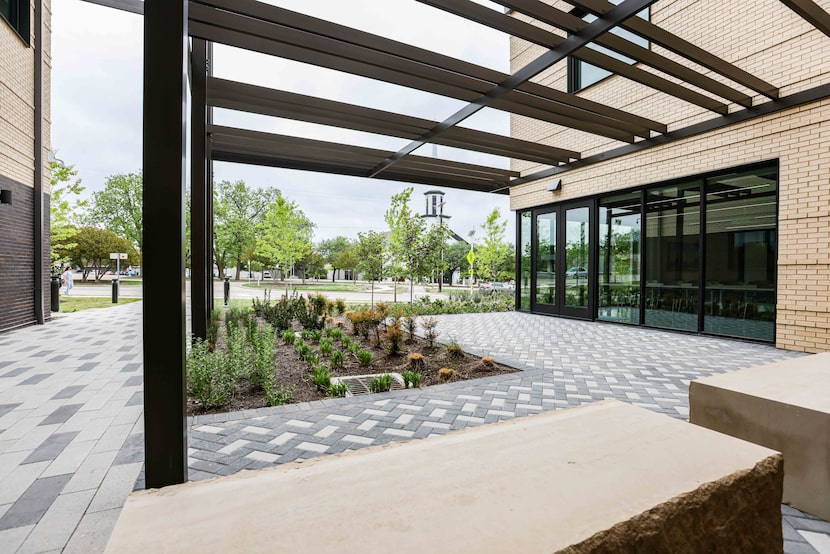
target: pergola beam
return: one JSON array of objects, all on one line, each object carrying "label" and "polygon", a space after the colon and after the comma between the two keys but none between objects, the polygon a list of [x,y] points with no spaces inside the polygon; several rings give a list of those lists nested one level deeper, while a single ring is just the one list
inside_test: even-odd
[{"label": "pergola beam", "polygon": [[[510,76],[503,73],[422,49],[272,6],[248,0],[194,0],[191,4],[191,34],[209,40],[400,85],[471,102]],[[657,122],[568,94],[529,83],[509,95],[500,108],[561,125],[627,142],[633,142],[633,136],[650,137],[650,131],[665,132],[665,126]],[[535,103],[535,109],[527,108],[528,103]]]},{"label": "pergola beam", "polygon": [[622,3],[590,24],[581,31],[569,37],[556,48],[548,51],[530,62],[477,100],[458,111],[419,139],[414,141],[388,158],[371,172],[370,176],[375,176],[424,144],[434,137],[439,135],[451,127],[455,126],[482,109],[491,105],[516,88],[565,58],[573,52],[595,40],[603,34],[658,0],[624,0]]},{"label": "pergola beam", "polygon": [[[207,103],[212,106],[320,124],[397,137],[412,140],[435,126],[438,122],[335,101],[211,77],[208,82]],[[436,138],[437,144],[553,165],[581,157],[578,152],[465,128],[454,128],[449,132]]]},{"label": "pergola beam", "polygon": [[144,10],[145,0],[81,0],[86,2],[135,14],[142,15],[144,14]]},{"label": "pergola beam", "polygon": [[[723,76],[747,88],[763,95],[771,99],[777,99],[779,95],[778,88],[750,73],[679,37],[642,18],[636,18],[623,23],[622,27],[643,37],[667,49]],[[611,9],[614,5],[604,0],[568,0],[569,3],[598,15]],[[806,3],[801,0],[793,0],[797,3]]]},{"label": "pergola beam", "polygon": [[830,14],[816,4],[811,0],[781,0],[782,3],[788,7],[821,32],[830,37]]},{"label": "pergola beam", "polygon": [[[608,33],[594,41],[598,44],[629,57],[704,90],[745,107],[752,107],[752,98],[748,95],[644,47],[640,46],[614,34]],[[570,33],[576,33],[585,28],[588,24],[577,16],[557,9],[539,0],[493,0],[500,4]]]},{"label": "pergola beam", "polygon": [[[572,54],[572,56],[606,70],[711,111],[722,114],[728,113],[728,106],[714,98],[707,96],[650,72],[645,71],[624,61],[587,47],[583,47]],[[417,0],[420,2],[539,45],[549,49],[559,46],[564,38],[536,26],[468,0]]]}]

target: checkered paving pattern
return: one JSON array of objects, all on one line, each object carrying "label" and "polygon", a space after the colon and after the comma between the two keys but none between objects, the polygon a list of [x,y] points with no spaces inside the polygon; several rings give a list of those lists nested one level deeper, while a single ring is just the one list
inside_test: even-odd
[{"label": "checkered paving pattern", "polygon": [[72,552],[85,553],[102,551],[123,505],[143,467],[143,383],[140,303],[63,315],[44,326],[36,326],[0,334],[0,516],[0,552]]},{"label": "checkered paving pattern", "polygon": [[[762,345],[621,326],[511,313],[440,316],[441,340],[456,340],[469,352],[488,355],[523,372],[429,388],[198,417],[190,420],[189,455],[190,478],[194,480],[397,441],[427,438],[454,430],[612,397],[684,420],[688,414],[688,382],[695,378],[799,355]],[[0,335],[0,516],[0,552],[102,552],[129,491],[143,487],[143,401],[141,367],[141,303],[108,309],[81,312],[51,323]],[[830,524],[783,505],[785,553],[830,553]]]}]

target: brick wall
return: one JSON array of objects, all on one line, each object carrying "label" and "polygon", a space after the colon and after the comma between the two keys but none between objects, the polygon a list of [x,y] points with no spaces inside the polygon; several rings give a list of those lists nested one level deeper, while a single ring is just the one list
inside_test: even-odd
[{"label": "brick wall", "polygon": [[[32,32],[32,45],[27,47],[4,20],[0,20],[0,186],[13,192],[13,205],[0,205],[0,331],[35,322],[34,293],[34,181],[35,177],[34,132],[35,99],[34,94],[34,32]],[[51,148],[50,140],[51,26],[51,1],[45,0],[44,5],[44,52],[43,99],[44,224],[44,313],[48,319],[49,309],[49,184],[48,153]],[[34,7],[32,7],[31,22],[34,31]]]},{"label": "brick wall", "polygon": [[[554,194],[545,190],[545,182],[530,183],[511,190],[511,206],[514,210],[761,161],[779,159],[780,171],[778,290],[776,331],[778,347],[809,352],[830,351],[830,148],[830,100],[820,101],[602,163],[562,173],[562,189]],[[830,39],[807,24],[777,1],[755,0],[744,2],[713,3],[700,0],[678,0],[663,4],[652,12],[652,21],[780,87],[782,96],[830,82]],[[579,94],[668,124],[670,130],[713,117],[703,110],[618,77],[612,77]],[[586,156],[621,144],[614,141],[557,127],[523,117],[512,116],[512,136],[580,150]],[[540,53],[540,49],[514,38],[511,43],[513,71]],[[539,79],[547,85],[565,90],[565,67],[561,63]],[[514,161],[513,168],[528,173],[543,168],[531,163]],[[818,2],[830,11],[830,0]],[[755,96],[756,104],[765,99]]]}]

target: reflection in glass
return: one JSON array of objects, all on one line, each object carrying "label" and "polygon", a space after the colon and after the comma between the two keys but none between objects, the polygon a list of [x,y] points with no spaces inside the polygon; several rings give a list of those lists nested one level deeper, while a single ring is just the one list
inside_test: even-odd
[{"label": "reflection in glass", "polygon": [[520,302],[519,309],[526,310],[530,310],[531,290],[531,258],[532,248],[531,211],[525,211],[520,214],[520,236],[519,240],[520,258],[519,284]]},{"label": "reflection in glass", "polygon": [[651,326],[698,331],[699,262],[700,238],[700,181],[694,181],[675,185],[654,188],[646,191],[646,261],[645,276],[646,280],[645,323]]},{"label": "reflection in glass", "polygon": [[706,290],[704,296],[704,332],[771,341],[774,339],[776,272],[776,214],[777,170],[773,168],[736,173],[706,180],[706,251],[705,268]]},{"label": "reflection in glass", "polygon": [[565,275],[565,306],[587,307],[589,298],[588,291],[589,261],[589,244],[590,238],[589,215],[589,208],[584,207],[566,210],[565,219],[565,230],[566,265],[567,269]]},{"label": "reflection in glass", "polygon": [[640,225],[641,217],[640,192],[635,192],[601,199],[599,205],[599,263],[598,274],[599,296],[598,319],[633,324],[639,324],[640,288]]},{"label": "reflection in glass", "polygon": [[536,261],[536,281],[535,302],[543,304],[555,304],[556,238],[556,212],[537,214],[536,221],[537,244]]}]

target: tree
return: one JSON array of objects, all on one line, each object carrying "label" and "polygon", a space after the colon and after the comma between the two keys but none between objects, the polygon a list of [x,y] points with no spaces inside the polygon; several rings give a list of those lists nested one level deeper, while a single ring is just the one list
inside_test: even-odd
[{"label": "tree", "polygon": [[470,249],[470,245],[466,242],[458,241],[447,246],[444,251],[444,262],[446,270],[453,274],[457,269],[462,275],[469,270],[469,264],[466,259]]},{"label": "tree", "polygon": [[334,238],[321,241],[318,247],[318,250],[323,258],[332,268],[332,281],[334,283],[337,269],[349,269],[342,266],[337,265],[337,260],[338,256],[347,250],[351,245],[351,241],[347,238],[343,236],[338,236]]},{"label": "tree", "polygon": [[109,253],[122,252],[129,254],[126,263],[133,264],[137,263],[137,252],[133,245],[126,239],[118,236],[111,231],[92,227],[84,227],[76,232],[72,237],[73,247],[60,252],[71,259],[74,264],[82,268],[82,280],[87,281],[89,274],[94,271],[95,282],[99,281],[107,272],[115,270],[116,261],[109,258]]},{"label": "tree", "polygon": [[335,264],[339,267],[343,269],[352,271],[352,280],[356,282],[356,269],[359,263],[359,257],[355,245],[350,245],[347,249],[340,253],[335,259]]},{"label": "tree", "polygon": [[419,247],[424,235],[426,225],[423,219],[412,211],[408,205],[414,188],[410,187],[401,192],[392,196],[390,207],[385,214],[385,220],[390,229],[389,240],[389,249],[393,259],[393,265],[398,266],[410,276],[410,305],[413,301],[414,280],[420,268],[419,258],[423,253]]},{"label": "tree", "polygon": [[[260,236],[257,240],[256,255],[275,267],[279,267],[285,277],[292,266],[309,254],[312,248],[312,236],[314,224],[310,221],[299,207],[284,197],[278,190],[275,198],[264,215],[264,220],[259,227]],[[288,291],[288,283],[286,279],[286,296]]]},{"label": "tree", "polygon": [[504,238],[507,225],[507,221],[502,219],[498,208],[494,208],[480,228],[484,231],[483,241],[478,247],[476,252],[478,265],[478,273],[484,280],[498,280],[500,266],[505,262],[509,251],[509,245]]},{"label": "tree", "polygon": [[303,283],[307,277],[317,279],[326,278],[325,261],[323,257],[316,248],[313,248],[295,264],[296,266],[302,269]]},{"label": "tree", "polygon": [[103,190],[93,193],[87,224],[91,226],[102,226],[116,235],[127,239],[140,254],[142,250],[143,229],[142,220],[143,182],[141,174],[131,173],[127,174],[118,174],[107,177]]},{"label": "tree", "polygon": [[256,244],[258,227],[264,220],[264,216],[280,193],[278,189],[257,189],[248,187],[244,181],[222,181],[215,186],[214,215],[214,258],[219,269],[220,277],[224,276],[226,266],[230,263],[234,263],[236,268],[236,280],[240,278],[241,265],[248,247]]},{"label": "tree", "polygon": [[66,255],[62,255],[58,252],[67,252],[75,246],[71,239],[77,232],[83,217],[83,211],[88,205],[88,200],[80,200],[80,194],[86,189],[81,184],[81,179],[76,179],[78,171],[71,165],[67,166],[61,160],[50,163],[51,172],[50,219],[50,234],[51,238],[50,253],[52,268],[62,266],[70,260]]},{"label": "tree", "polygon": [[367,233],[359,233],[356,247],[358,258],[358,264],[357,269],[367,275],[371,282],[371,304],[374,305],[374,281],[384,278],[384,257],[386,249],[386,240],[384,236],[374,231],[370,231]]}]

